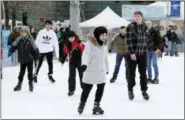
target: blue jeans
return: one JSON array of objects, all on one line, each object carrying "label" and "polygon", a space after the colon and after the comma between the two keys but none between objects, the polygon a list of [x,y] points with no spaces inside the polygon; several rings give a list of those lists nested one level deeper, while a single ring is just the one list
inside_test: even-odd
[{"label": "blue jeans", "polygon": [[116,79],[119,72],[121,63],[123,58],[125,59],[125,64],[126,74],[125,72],[126,76],[126,80],[128,77],[128,71],[127,67],[128,69],[127,65],[128,67],[127,62],[127,54],[123,55],[117,54],[116,57],[116,63],[113,75],[113,79],[114,77]]},{"label": "blue jeans", "polygon": [[147,66],[148,74],[148,78],[151,78],[152,80],[152,70],[151,65],[153,65],[155,76],[156,77],[160,76],[159,75],[159,73],[157,61],[157,56],[154,51],[149,52],[151,51],[149,51],[147,54]]},{"label": "blue jeans", "polygon": [[168,41],[168,45],[167,54],[172,54],[172,41]]}]

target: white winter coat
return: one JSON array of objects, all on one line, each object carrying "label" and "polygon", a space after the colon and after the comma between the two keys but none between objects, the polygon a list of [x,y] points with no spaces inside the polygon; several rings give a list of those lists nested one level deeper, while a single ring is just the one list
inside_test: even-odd
[{"label": "white winter coat", "polygon": [[56,35],[54,31],[52,30],[47,31],[45,28],[41,30],[40,30],[36,38],[35,42],[38,48],[39,48],[39,52],[42,53],[46,53],[55,51],[55,54],[58,59],[59,57],[59,49],[58,40]]},{"label": "white winter coat", "polygon": [[108,55],[107,46],[105,45],[101,46],[99,45],[94,37],[91,37],[87,42],[85,49],[82,55],[82,65],[87,65],[87,68],[83,75],[83,80],[82,78],[83,83],[90,84],[101,84],[106,82],[106,76],[107,72],[109,72]]}]

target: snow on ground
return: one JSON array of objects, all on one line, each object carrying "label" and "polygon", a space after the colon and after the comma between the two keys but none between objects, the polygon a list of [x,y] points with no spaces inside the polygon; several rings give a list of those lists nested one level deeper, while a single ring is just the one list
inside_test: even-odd
[{"label": "snow on ground", "polygon": [[62,68],[61,65],[58,61],[54,61],[54,77],[56,80],[56,84],[51,84],[47,78],[47,74],[48,70],[47,63],[44,63],[40,71],[38,78],[38,82],[35,86],[34,92],[30,93],[28,90],[28,86],[27,73],[25,75],[22,91],[18,92],[13,92],[13,88],[17,83],[17,78],[19,70],[19,66],[15,67],[7,68],[3,69],[2,92],[2,118],[5,119],[63,119],[67,118],[84,119],[92,118],[90,119],[105,119],[107,118],[112,119],[116,119],[120,118],[125,119],[141,119],[150,118],[154,119],[163,118],[167,119],[184,118],[184,54],[180,54],[180,57],[166,57],[166,56],[159,60],[160,72],[160,85],[149,85],[149,89],[148,92],[150,96],[150,100],[148,101],[143,100],[140,90],[139,79],[139,75],[137,72],[135,91],[135,98],[132,102],[128,100],[127,90],[127,86],[125,78],[125,74],[124,61],[122,63],[119,76],[115,84],[111,84],[108,82],[112,75],[115,63],[115,54],[111,54],[109,57],[110,68],[111,68],[109,75],[107,77],[107,82],[103,98],[101,104],[102,108],[105,110],[105,114],[101,116],[92,116],[92,110],[96,87],[95,85],[92,90],[87,103],[85,107],[84,113],[80,116],[77,112],[77,108],[79,104],[81,91],[79,84],[78,74],[77,77],[77,87],[75,95],[71,97],[67,97],[68,87],[68,62]]}]

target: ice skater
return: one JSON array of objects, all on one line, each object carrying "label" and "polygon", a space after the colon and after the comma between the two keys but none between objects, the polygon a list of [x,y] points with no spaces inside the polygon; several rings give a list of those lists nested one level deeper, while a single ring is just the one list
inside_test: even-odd
[{"label": "ice skater", "polygon": [[[152,22],[150,21],[145,21],[146,24],[149,30],[148,35],[148,39],[153,42],[153,43],[152,47],[148,49],[147,56],[147,63],[148,79],[148,83],[158,84],[159,82],[159,73],[158,60],[158,56],[155,52],[156,50],[160,51],[161,47],[161,38],[160,31],[156,29],[153,27],[152,26]],[[152,70],[151,65],[153,64],[154,71],[155,75],[155,77],[156,78],[152,79]]]},{"label": "ice skater", "polygon": [[80,68],[81,64],[81,59],[83,51],[85,46],[82,41],[81,42],[78,36],[77,36],[75,32],[71,31],[69,31],[67,35],[67,36],[69,43],[66,42],[64,45],[63,55],[60,55],[64,57],[60,58],[62,64],[64,64],[66,60],[67,54],[69,57],[69,70],[68,87],[69,89],[68,96],[70,96],[74,95],[74,93],[76,89],[76,69],[78,70],[80,81],[80,85],[82,89],[83,84],[82,86],[82,80],[83,72]]},{"label": "ice skater", "polygon": [[125,26],[121,26],[120,29],[120,33],[114,36],[112,41],[110,42],[109,49],[109,53],[113,52],[112,51],[112,47],[115,46],[117,55],[116,56],[116,63],[113,75],[110,81],[110,83],[114,83],[116,80],[118,75],[122,60],[124,57],[125,63],[125,69],[126,73],[125,71],[126,80],[127,82],[128,76],[128,71],[127,66],[128,68],[127,62],[128,54],[126,42],[126,28]]},{"label": "ice skater", "polygon": [[106,77],[106,73],[107,75],[109,71],[108,60],[108,50],[106,45],[107,41],[107,29],[104,27],[96,27],[94,31],[94,37],[90,36],[86,46],[84,52],[82,56],[82,64],[81,68],[84,72],[82,81],[83,83],[83,90],[81,94],[80,103],[78,109],[79,114],[81,114],[83,111],[90,92],[93,86],[93,84],[96,84],[97,86],[94,103],[93,112],[94,115],[103,114],[104,114],[104,110],[100,107],[100,103],[103,95],[105,85]]},{"label": "ice skater", "polygon": [[37,78],[38,74],[43,62],[44,58],[45,57],[46,57],[49,69],[48,76],[49,80],[53,83],[55,82],[55,80],[52,75],[53,75],[53,55],[55,51],[55,55],[58,59],[59,57],[59,49],[58,40],[55,32],[51,29],[52,23],[52,21],[48,20],[45,22],[45,28],[40,31],[39,32],[36,38],[36,41],[35,42],[39,49],[40,54],[39,56],[39,60],[37,65],[36,68],[34,75],[34,82],[37,83]]},{"label": "ice skater", "polygon": [[[148,48],[152,47],[153,43],[151,40],[150,42],[147,36],[148,34],[148,29],[146,25],[143,21],[143,16],[142,12],[138,11],[137,11],[135,12],[134,13],[134,21],[127,26],[126,34],[126,38],[128,49],[130,56],[128,60],[128,67],[129,71],[128,82],[128,95],[130,100],[134,100],[134,96],[133,89],[136,83],[135,84],[136,69],[137,63],[138,65],[138,70],[140,74],[140,81],[141,89],[143,97],[145,100],[149,100],[149,96],[147,92],[148,89],[147,82],[146,70],[147,66],[147,54]],[[158,54],[161,52],[158,49],[155,51],[157,55]]]},{"label": "ice skater", "polygon": [[32,37],[28,36],[30,35],[30,32],[29,27],[25,26],[23,26],[21,30],[21,36],[18,37],[12,44],[9,50],[8,56],[9,58],[16,49],[18,50],[18,60],[20,63],[20,72],[18,78],[18,84],[15,86],[14,91],[20,91],[22,87],[22,84],[26,69],[27,67],[28,75],[29,85],[29,89],[32,93],[33,89],[33,60],[37,60],[39,56],[39,51],[32,38]]}]

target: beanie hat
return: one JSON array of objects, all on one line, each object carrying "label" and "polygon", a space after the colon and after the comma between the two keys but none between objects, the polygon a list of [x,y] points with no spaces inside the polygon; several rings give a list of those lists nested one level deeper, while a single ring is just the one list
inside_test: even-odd
[{"label": "beanie hat", "polygon": [[30,36],[30,28],[27,26],[22,26],[21,28],[21,32],[24,31],[26,31]]},{"label": "beanie hat", "polygon": [[73,31],[69,31],[68,33],[67,31],[67,35],[68,39],[70,37],[76,37],[77,36],[75,32]]},{"label": "beanie hat", "polygon": [[100,35],[104,33],[108,33],[106,28],[102,26],[95,28],[94,33],[93,31],[94,36],[98,41],[100,36]]}]

